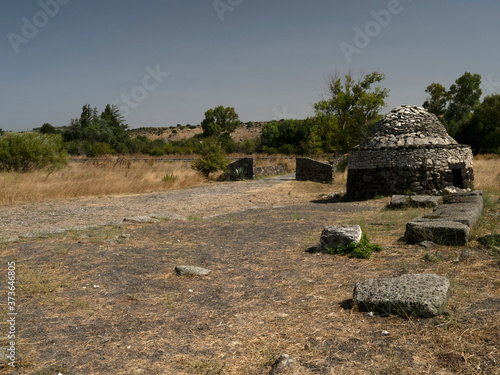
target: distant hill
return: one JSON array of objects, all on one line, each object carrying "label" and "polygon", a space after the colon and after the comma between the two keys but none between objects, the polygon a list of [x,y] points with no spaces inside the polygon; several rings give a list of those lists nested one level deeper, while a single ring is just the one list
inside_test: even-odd
[{"label": "distant hill", "polygon": [[[129,130],[131,138],[141,135],[153,140],[158,139],[162,139],[166,141],[176,141],[192,137],[197,134],[202,133],[201,125],[177,125],[177,127],[144,127]],[[262,134],[262,129],[267,122],[247,122],[245,123],[241,123],[231,136],[237,142],[239,142],[257,138]]]}]

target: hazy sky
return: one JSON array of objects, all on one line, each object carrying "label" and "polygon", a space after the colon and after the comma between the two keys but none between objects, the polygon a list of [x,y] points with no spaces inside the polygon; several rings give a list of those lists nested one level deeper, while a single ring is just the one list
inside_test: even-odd
[{"label": "hazy sky", "polygon": [[48,122],[55,126],[67,125],[71,118],[79,117],[83,105],[88,104],[102,111],[107,103],[119,104],[130,128],[145,126],[170,126],[200,123],[207,109],[220,105],[235,107],[242,121],[257,121],[275,118],[304,118],[313,114],[312,104],[320,100],[327,76],[336,70],[340,72],[378,71],[387,75],[382,85],[391,90],[386,111],[400,104],[422,104],[426,97],[425,87],[434,81],[448,87],[466,71],[482,75],[484,82],[493,82],[482,87],[484,94],[500,93],[500,1],[432,0],[348,1],[316,0],[16,0],[2,2],[0,10],[0,128],[7,130],[28,130]]}]

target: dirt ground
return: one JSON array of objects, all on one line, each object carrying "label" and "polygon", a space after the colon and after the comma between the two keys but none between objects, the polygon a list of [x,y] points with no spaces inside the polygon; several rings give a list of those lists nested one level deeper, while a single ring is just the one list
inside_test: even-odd
[{"label": "dirt ground", "polygon": [[[1,207],[3,237],[15,238],[26,233],[46,233],[41,237],[23,238],[0,245],[1,269],[2,338],[7,335],[7,261],[16,262],[16,346],[18,357],[15,369],[4,364],[1,374],[268,374],[275,359],[283,352],[298,360],[288,374],[500,374],[500,291],[498,255],[473,241],[466,247],[435,247],[430,250],[417,245],[407,245],[401,240],[406,222],[425,210],[387,211],[388,198],[359,202],[334,202],[321,199],[321,195],[332,191],[330,185],[275,179],[209,185],[184,191],[56,202],[20,207]],[[435,273],[450,278],[452,293],[445,315],[433,319],[369,316],[354,309],[350,301],[355,283],[364,279],[422,272]],[[324,225],[359,224],[372,241],[383,245],[383,251],[363,260],[319,253],[314,250]],[[121,223],[83,230],[47,235],[51,230],[113,221],[158,211],[168,211],[185,216],[187,220],[163,220],[153,223]],[[203,277],[178,277],[173,270],[176,265],[193,265],[211,269],[211,274]],[[460,258],[465,249],[470,256]],[[431,260],[430,253],[440,255]]]}]

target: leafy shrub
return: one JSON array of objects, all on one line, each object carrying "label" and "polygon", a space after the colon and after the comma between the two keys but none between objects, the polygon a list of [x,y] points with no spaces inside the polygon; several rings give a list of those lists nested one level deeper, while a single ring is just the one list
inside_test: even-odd
[{"label": "leafy shrub", "polygon": [[0,170],[6,171],[25,172],[35,169],[41,169],[48,166],[56,168],[62,167],[68,164],[69,158],[67,153],[63,146],[62,137],[58,135],[41,134],[32,132],[22,133],[9,132],[0,137]]},{"label": "leafy shrub", "polygon": [[337,164],[335,170],[335,172],[340,173],[344,173],[346,170],[348,166],[348,156],[344,156]]},{"label": "leafy shrub", "polygon": [[192,163],[192,168],[200,172],[208,178],[209,174],[220,170],[226,170],[226,166],[228,162],[222,146],[216,137],[208,138],[202,143],[200,151],[201,157]]},{"label": "leafy shrub", "polygon": [[246,171],[244,167],[238,167],[240,168],[235,168],[235,169],[231,171],[231,180],[236,180],[236,181],[240,180],[244,180],[246,176]]},{"label": "leafy shrub", "polygon": [[177,180],[177,176],[172,173],[173,174],[166,174],[162,179],[162,181],[167,182],[173,182]]},{"label": "leafy shrub", "polygon": [[326,252],[330,254],[348,255],[350,258],[369,259],[373,251],[378,252],[382,251],[382,246],[378,244],[370,244],[368,238],[366,234],[362,234],[362,237],[358,243],[353,242],[353,243],[344,246],[340,246],[336,248],[327,248]]}]

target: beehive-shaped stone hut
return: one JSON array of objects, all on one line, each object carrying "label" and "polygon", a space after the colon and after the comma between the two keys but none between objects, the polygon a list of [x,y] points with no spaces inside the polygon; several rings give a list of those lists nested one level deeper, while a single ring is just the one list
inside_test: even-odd
[{"label": "beehive-shaped stone hut", "polygon": [[455,186],[462,189],[473,188],[472,152],[469,146],[457,144],[455,140],[448,135],[446,130],[437,117],[419,106],[403,105],[394,109],[382,118],[375,126],[370,137],[349,152],[347,190],[347,195],[353,199],[366,199],[378,195],[404,194],[411,192],[422,194],[440,193],[446,186]]}]

